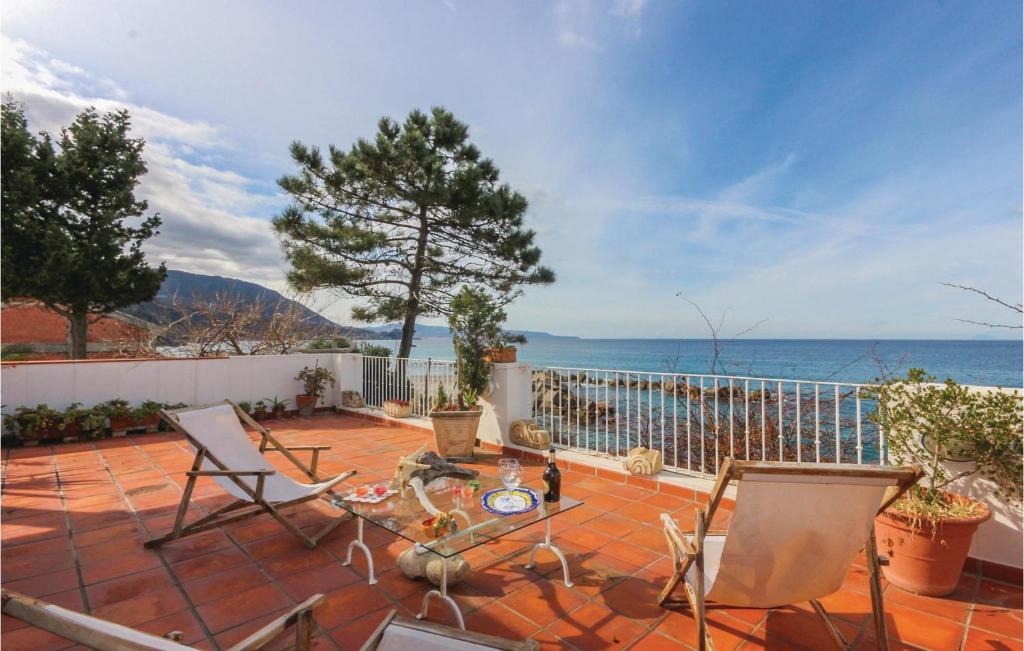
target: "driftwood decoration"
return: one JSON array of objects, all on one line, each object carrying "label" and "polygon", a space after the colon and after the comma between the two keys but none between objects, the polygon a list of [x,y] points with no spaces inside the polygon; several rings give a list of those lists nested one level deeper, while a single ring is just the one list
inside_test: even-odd
[{"label": "driftwood decoration", "polygon": [[655,450],[650,450],[644,447],[631,449],[623,463],[624,469],[633,475],[640,476],[648,476],[656,474],[662,469],[663,463],[663,459],[662,452]]},{"label": "driftwood decoration", "polygon": [[512,423],[510,430],[511,443],[524,447],[541,450],[545,450],[549,448],[551,443],[551,436],[549,432],[532,421],[528,420],[522,420]]},{"label": "driftwood decoration", "polygon": [[341,391],[341,398],[342,406],[348,408],[364,408],[366,405],[364,399],[358,391],[349,391]]},{"label": "driftwood decoration", "polygon": [[410,455],[400,458],[392,484],[393,488],[404,493],[406,488],[412,487],[418,499],[429,514],[436,515],[440,512],[431,502],[425,490],[427,485],[435,479],[447,477],[468,480],[474,479],[479,475],[478,471],[461,467],[446,460],[433,451],[425,451],[428,444],[424,444]]}]

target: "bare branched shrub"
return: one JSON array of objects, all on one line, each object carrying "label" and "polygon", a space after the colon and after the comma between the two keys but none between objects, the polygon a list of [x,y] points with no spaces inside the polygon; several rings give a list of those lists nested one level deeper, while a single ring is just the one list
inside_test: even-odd
[{"label": "bare branched shrub", "polygon": [[312,316],[298,303],[284,299],[274,300],[263,297],[247,298],[227,292],[220,292],[210,299],[181,300],[178,296],[172,299],[172,307],[183,316],[165,328],[167,337],[180,343],[189,355],[201,357],[223,355],[287,354],[306,346],[309,341],[338,334],[337,329]]}]

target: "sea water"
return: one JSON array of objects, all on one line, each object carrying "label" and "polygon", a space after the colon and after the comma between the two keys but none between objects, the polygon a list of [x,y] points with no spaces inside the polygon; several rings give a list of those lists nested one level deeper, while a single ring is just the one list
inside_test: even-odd
[{"label": "sea water", "polygon": [[[718,357],[716,361],[713,341],[703,339],[591,339],[539,336],[518,347],[518,360],[539,367],[553,367],[687,373],[712,373],[762,378],[859,383],[867,382],[915,367],[924,369],[941,380],[949,377],[962,384],[1014,387],[1024,387],[1022,356],[1024,349],[1020,340],[848,340],[746,339],[718,342]],[[411,358],[454,359],[451,340],[443,337],[416,339]],[[397,348],[398,341],[382,340],[371,342]]]}]

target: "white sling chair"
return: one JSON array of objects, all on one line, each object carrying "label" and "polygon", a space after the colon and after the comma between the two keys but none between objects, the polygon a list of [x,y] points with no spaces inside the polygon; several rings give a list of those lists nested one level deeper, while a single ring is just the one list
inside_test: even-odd
[{"label": "white sling chair", "polygon": [[[818,599],[839,590],[857,553],[864,548],[868,567],[874,620],[879,648],[887,649],[885,625],[873,524],[875,516],[916,483],[922,473],[918,467],[887,467],[846,464],[808,464],[734,461],[728,457],[721,467],[706,510],[697,509],[693,534],[683,534],[668,513],[661,516],[675,571],[659,597],[659,604],[664,605],[680,582],[698,625],[698,649],[714,648],[705,620],[705,601],[736,607],[770,608],[809,601],[839,648],[849,648]],[[708,534],[706,529],[720,503],[729,482],[737,479],[736,507],[725,535]]]},{"label": "white sling chair", "polygon": [[[170,632],[161,637],[35,599],[19,593],[2,590],[2,612],[55,635],[99,651],[190,651],[195,648],[179,643],[181,632]],[[278,617],[231,647],[227,651],[252,651],[260,649],[279,636],[289,627],[295,626],[295,644],[292,648],[298,651],[309,651],[312,647],[312,636],[314,631],[312,610],[324,600],[324,595],[318,593],[290,611]]]},{"label": "white sling chair", "polygon": [[396,616],[398,611],[392,609],[359,651],[407,651],[411,649],[418,651],[537,651],[540,645],[534,640],[510,640],[499,637],[465,630],[431,622]]},{"label": "white sling chair", "polygon": [[[263,513],[268,513],[311,548],[349,516],[347,511],[312,536],[308,536],[280,513],[279,509],[330,495],[331,489],[356,472],[349,471],[322,482],[316,472],[320,452],[330,446],[283,446],[263,427],[229,400],[218,404],[160,412],[162,418],[187,439],[196,454],[182,497],[172,531],[166,535],[146,541],[145,546],[150,547]],[[184,520],[196,481],[201,477],[212,477],[219,486],[236,499],[187,525]],[[262,455],[266,451],[280,452],[316,483],[301,483],[277,471]],[[240,422],[245,421],[261,435],[260,447],[255,447]],[[312,463],[307,467],[292,453],[299,450],[312,452]]]}]

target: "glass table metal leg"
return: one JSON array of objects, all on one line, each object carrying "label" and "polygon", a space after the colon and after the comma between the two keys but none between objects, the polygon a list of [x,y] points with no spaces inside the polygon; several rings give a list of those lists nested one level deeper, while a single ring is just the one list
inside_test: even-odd
[{"label": "glass table metal leg", "polygon": [[447,558],[442,557],[442,572],[440,590],[435,589],[428,592],[424,597],[421,608],[421,612],[416,615],[417,619],[422,619],[426,618],[431,597],[436,597],[447,603],[455,615],[460,629],[465,630],[464,618],[458,605],[452,598],[447,595]]},{"label": "glass table metal leg", "polygon": [[363,518],[357,517],[357,538],[348,544],[346,560],[342,565],[347,566],[351,565],[353,548],[357,547],[363,551],[366,557],[368,566],[368,583],[372,585],[377,583],[374,574],[374,568],[372,556],[370,550],[365,544],[363,538],[363,527],[364,525]]},{"label": "glass table metal leg", "polygon": [[531,550],[528,563],[525,565],[526,569],[533,569],[535,565],[535,560],[536,552],[540,549],[550,550],[559,560],[562,566],[565,586],[570,588],[574,585],[570,579],[567,560],[562,551],[556,546],[552,544],[551,535],[550,518],[545,520],[546,527],[545,542],[535,544]]}]

